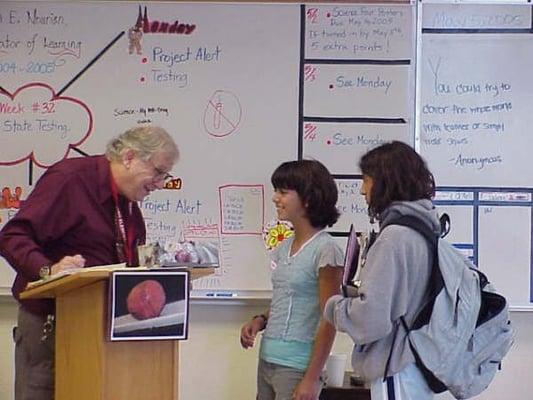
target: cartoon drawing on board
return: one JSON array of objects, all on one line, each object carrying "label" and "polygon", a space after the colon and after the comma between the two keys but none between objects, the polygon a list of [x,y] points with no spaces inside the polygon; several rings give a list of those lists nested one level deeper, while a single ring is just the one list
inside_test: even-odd
[{"label": "cartoon drawing on board", "polygon": [[142,27],[142,23],[141,6],[139,5],[138,17],[135,25],[131,27],[128,31],[129,48],[128,51],[130,55],[135,53],[138,55],[142,55],[141,39],[143,35]]}]

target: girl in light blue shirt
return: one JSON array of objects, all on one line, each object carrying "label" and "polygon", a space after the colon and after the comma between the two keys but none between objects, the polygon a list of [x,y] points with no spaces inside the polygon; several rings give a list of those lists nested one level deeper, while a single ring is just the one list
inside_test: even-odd
[{"label": "girl in light blue shirt", "polygon": [[265,330],[261,343],[257,382],[258,400],[317,400],[322,386],[321,374],[335,337],[335,329],[321,317],[326,301],[331,295],[338,294],[342,276],[343,255],[341,250],[324,228],[332,225],[337,221],[339,214],[335,206],[338,197],[336,184],[329,172],[320,162],[312,160],[300,160],[283,163],[275,170],[271,179],[275,192],[272,199],[276,208],[279,219],[291,222],[294,228],[294,235],[284,241],[272,251],[271,258],[275,268],[272,275],[273,296],[269,310],[264,314],[254,317],[241,328],[241,344],[245,349],[253,346],[258,331]]}]

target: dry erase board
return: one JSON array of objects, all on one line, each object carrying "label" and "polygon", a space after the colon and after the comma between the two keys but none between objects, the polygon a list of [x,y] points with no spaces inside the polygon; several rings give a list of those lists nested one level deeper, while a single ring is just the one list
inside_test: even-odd
[{"label": "dry erase board", "polygon": [[[451,241],[481,266],[516,308],[531,309],[533,198],[529,129],[533,124],[531,105],[533,59],[532,10],[530,5],[424,1],[411,4],[260,4],[83,2],[1,2],[0,12],[0,186],[5,189],[0,200],[0,225],[9,219],[46,168],[62,158],[101,153],[110,137],[136,124],[152,123],[164,126],[175,136],[183,155],[175,170],[180,189],[160,191],[141,202],[151,240],[206,239],[218,241],[221,249],[221,266],[215,275],[196,282],[197,294],[215,291],[260,297],[269,295],[270,269],[262,235],[264,226],[274,219],[269,178],[274,168],[284,160],[312,157],[323,161],[335,176],[339,190],[340,220],[331,231],[346,234],[351,223],[363,231],[368,225],[357,161],[369,148],[394,138],[414,145],[428,161],[438,183],[437,206],[452,215]],[[9,267],[1,263],[0,286],[5,291],[14,276]],[[139,22],[143,27],[142,38],[130,30]]]},{"label": "dry erase board", "polygon": [[[206,291],[229,291],[258,296],[268,295],[270,288],[270,267],[262,236],[263,227],[275,217],[271,201],[270,173],[283,161],[311,156],[325,162],[338,179],[342,219],[332,230],[345,232],[354,220],[366,229],[366,208],[359,192],[358,157],[374,145],[395,138],[413,143],[414,119],[414,7],[409,5],[348,5],[170,3],[82,2],[2,2],[0,6],[0,184],[7,189],[6,198],[23,200],[46,167],[63,158],[102,153],[109,138],[136,124],[152,123],[166,127],[175,138],[181,150],[181,159],[173,171],[180,180],[179,189],[161,191],[146,198],[141,204],[151,241],[206,238],[220,242],[221,265],[216,274],[195,283],[195,289]],[[0,266],[0,286],[8,287],[13,275],[7,265]],[[3,225],[17,208],[4,202],[0,214]],[[139,23],[142,28],[142,36],[131,29]]]},{"label": "dry erase board", "polygon": [[422,27],[420,57],[416,62],[420,73],[420,152],[427,160],[440,188],[437,199],[440,208],[450,214],[452,219],[451,241],[477,263],[482,270],[486,271],[496,287],[504,293],[514,308],[529,308],[532,300],[532,220],[533,170],[531,166],[531,128],[533,124],[532,102],[533,98],[533,37],[531,5],[505,5],[425,4],[422,10]]}]

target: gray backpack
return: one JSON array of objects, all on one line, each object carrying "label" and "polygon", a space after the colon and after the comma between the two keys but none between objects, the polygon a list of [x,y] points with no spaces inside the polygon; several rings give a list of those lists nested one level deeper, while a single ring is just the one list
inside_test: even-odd
[{"label": "gray backpack", "polygon": [[[402,216],[386,224],[407,226],[415,230],[425,237],[435,254],[428,290],[428,301],[417,314],[410,327],[402,316],[401,325],[407,330],[410,346],[418,366],[430,388],[437,394],[447,390],[457,399],[466,399],[477,395],[487,388],[501,365],[502,360],[512,346],[514,339],[514,333],[509,316],[507,300],[495,291],[486,278],[473,264],[449,243],[435,234],[418,218],[410,216]],[[385,376],[389,370],[387,361]]]}]

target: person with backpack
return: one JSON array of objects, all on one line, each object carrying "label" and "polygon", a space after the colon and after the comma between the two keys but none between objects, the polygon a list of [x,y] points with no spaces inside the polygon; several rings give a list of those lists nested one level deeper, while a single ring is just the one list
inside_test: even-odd
[{"label": "person with backpack", "polygon": [[[354,372],[370,383],[372,400],[423,400],[432,399],[434,395],[416,364],[406,331],[402,325],[401,318],[410,324],[427,299],[434,254],[425,238],[418,232],[408,227],[394,224],[381,231],[373,243],[369,243],[363,255],[357,274],[357,290],[351,293],[353,297],[333,296],[327,302],[323,316],[340,331],[345,332],[354,340],[352,363]],[[414,216],[425,224],[437,236],[442,228],[432,200],[435,190],[434,179],[425,162],[410,146],[402,142],[394,141],[375,148],[363,155],[359,163],[363,176],[363,183],[360,191],[366,200],[371,221],[376,220],[383,226],[403,215]]]}]

